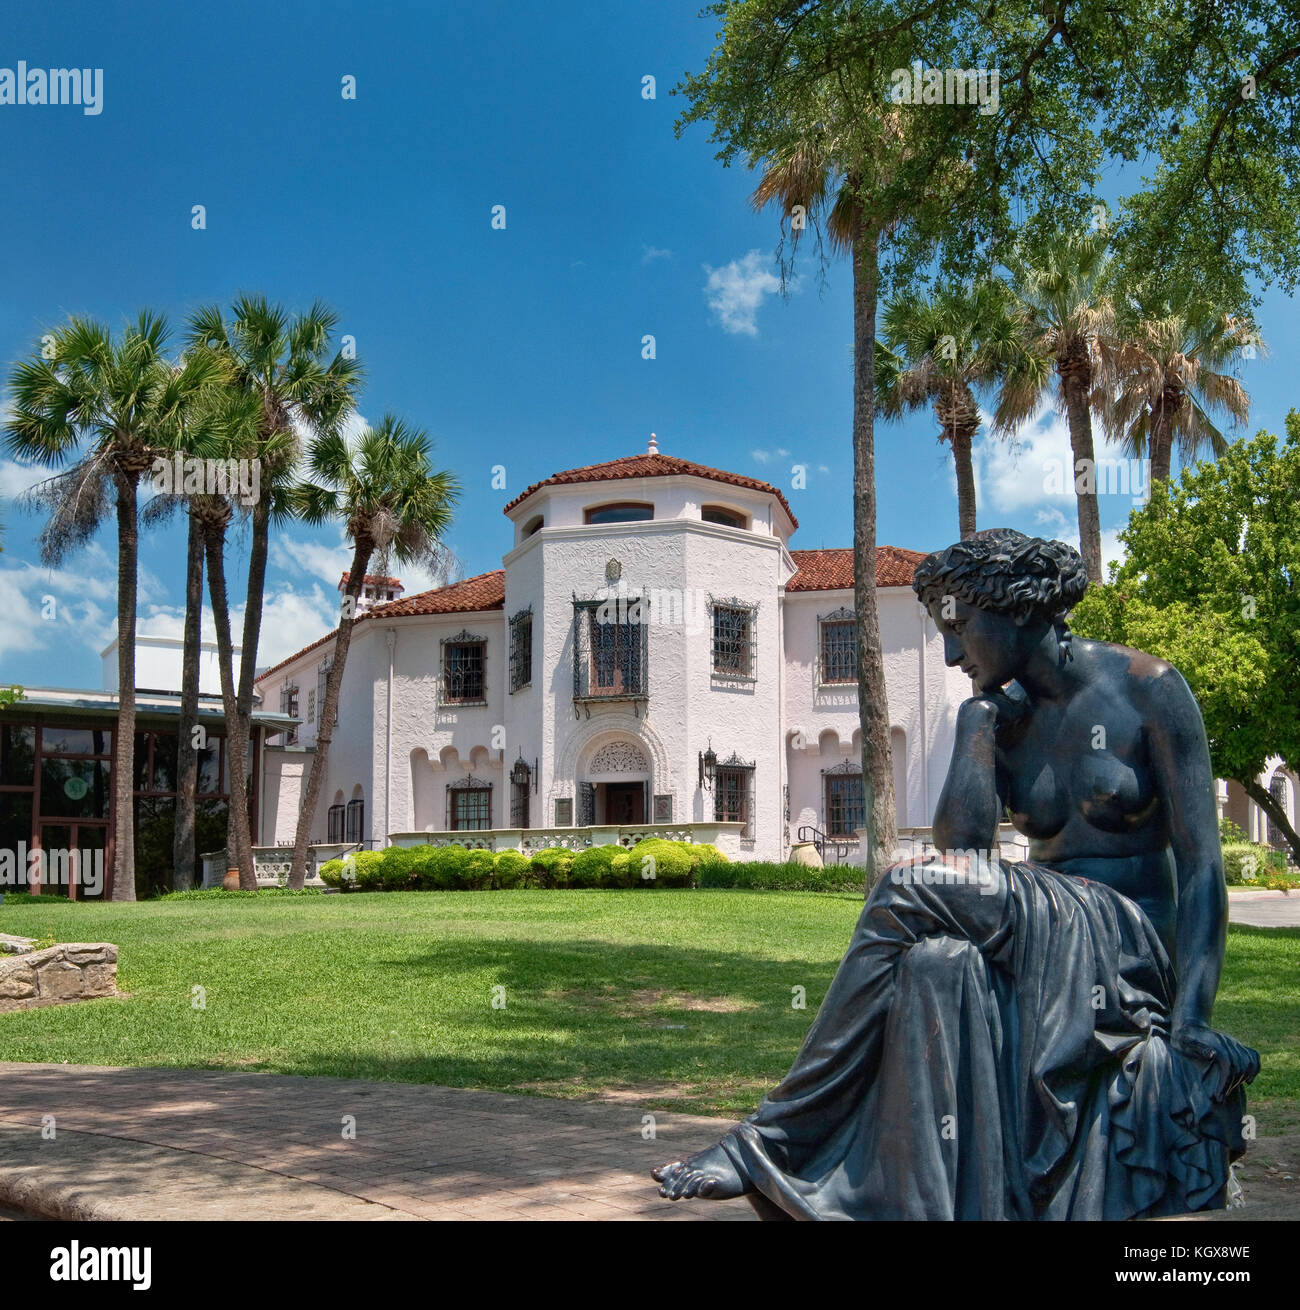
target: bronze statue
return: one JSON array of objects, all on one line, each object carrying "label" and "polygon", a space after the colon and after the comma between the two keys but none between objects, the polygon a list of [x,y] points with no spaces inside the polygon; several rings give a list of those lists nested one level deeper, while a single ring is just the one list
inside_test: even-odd
[{"label": "bronze statue", "polygon": [[[1210,1026],[1223,958],[1227,916],[1213,780],[1201,714],[1182,676],[1168,664],[1141,652],[1072,636],[1065,620],[1088,586],[1080,555],[1064,544],[1001,529],[980,533],[924,560],[912,584],[944,637],[946,663],[970,673],[977,691],[959,710],[953,756],[932,829],[938,853],[894,862],[871,890],[854,936],[790,1073],[753,1114],[704,1152],[652,1171],[667,1198],[746,1196],[765,1219],[1126,1219],[1224,1207],[1231,1161],[1243,1152],[1244,1084],[1259,1072],[1258,1054]],[[1028,862],[1000,862],[992,848],[1004,814],[1030,840]]]}]

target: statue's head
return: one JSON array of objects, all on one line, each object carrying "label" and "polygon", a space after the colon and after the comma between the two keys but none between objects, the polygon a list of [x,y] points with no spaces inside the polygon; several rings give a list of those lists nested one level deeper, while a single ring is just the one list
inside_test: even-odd
[{"label": "statue's head", "polygon": [[1069,633],[1065,618],[1081,598],[1089,582],[1080,553],[1062,542],[1031,537],[1009,528],[986,530],[927,557],[916,571],[912,586],[945,638],[945,660],[968,671],[982,690],[993,690],[1011,681],[1050,628],[1056,630],[1063,660],[1069,657]]}]

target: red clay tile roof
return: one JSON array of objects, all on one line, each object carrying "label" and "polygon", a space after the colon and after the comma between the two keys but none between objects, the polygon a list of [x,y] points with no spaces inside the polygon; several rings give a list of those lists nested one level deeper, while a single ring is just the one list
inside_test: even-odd
[{"label": "red clay tile roof", "polygon": [[[505,584],[504,570],[499,569],[452,584],[372,607],[358,615],[356,625],[375,618],[409,617],[464,612],[478,612],[504,608]],[[264,679],[334,638],[335,632],[331,631],[259,675],[258,680]]]},{"label": "red clay tile roof", "polygon": [[[792,550],[791,555],[799,570],[786,585],[787,591],[804,591],[850,589],[854,586],[853,552],[851,548],[831,548],[816,550]],[[917,567],[926,557],[924,553],[883,545],[876,550],[876,583],[878,587],[910,586]]]},{"label": "red clay tile roof", "polygon": [[503,508],[507,513],[543,487],[550,486],[626,479],[674,476],[691,476],[767,493],[776,497],[797,529],[798,523],[782,492],[772,484],[699,464],[691,461],[658,453],[643,453],[637,455],[557,473],[530,486]]},{"label": "red clay tile roof", "polygon": [[[386,577],[378,575],[365,575],[364,584],[394,586],[402,587],[400,579],[393,577]],[[346,586],[350,578],[350,570],[343,572],[339,586]]]}]

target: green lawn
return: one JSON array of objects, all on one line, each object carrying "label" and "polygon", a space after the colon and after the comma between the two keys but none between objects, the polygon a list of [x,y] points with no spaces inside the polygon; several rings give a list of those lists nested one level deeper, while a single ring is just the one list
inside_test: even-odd
[{"label": "green lawn", "polygon": [[[113,941],[120,947],[119,985],[130,998],[0,1014],[0,1059],[106,1064],[241,1068],[575,1095],[616,1088],[651,1089],[659,1106],[722,1114],[745,1113],[785,1073],[843,952],[862,905],[858,895],[727,891],[659,892],[638,890],[231,897],[115,905],[8,902],[0,907],[0,931],[42,938]],[[1300,1098],[1300,930],[1232,928],[1216,1021],[1262,1051],[1265,1065],[1253,1095],[1271,1100]],[[794,987],[806,988],[807,1009],[792,1008]],[[505,1008],[493,1008],[493,987],[504,987]],[[192,1005],[193,988],[204,988],[206,1009]]]}]

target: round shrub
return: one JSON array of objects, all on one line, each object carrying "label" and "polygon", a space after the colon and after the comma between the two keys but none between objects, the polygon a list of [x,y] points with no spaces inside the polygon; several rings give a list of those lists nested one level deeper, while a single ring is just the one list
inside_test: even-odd
[{"label": "round shrub", "polygon": [[611,884],[606,881],[611,863],[621,850],[616,844],[591,847],[578,853],[573,861],[569,876],[570,885],[576,888],[594,888]]},{"label": "round shrub", "polygon": [[494,869],[494,886],[501,889],[515,889],[525,885],[527,874],[531,866],[528,857],[517,851],[508,849],[498,853],[495,858]]},{"label": "round shrub", "polygon": [[372,891],[379,890],[383,884],[383,853],[379,851],[362,851],[348,854],[341,862],[340,877],[341,890]]},{"label": "round shrub", "polygon": [[342,879],[343,863],[342,859],[333,859],[324,863],[318,870],[318,875],[328,887],[336,888],[340,887]]},{"label": "round shrub", "polygon": [[715,864],[726,864],[730,862],[728,857],[711,843],[697,843],[690,848],[698,852],[697,867]]},{"label": "round shrub", "polygon": [[629,888],[634,886],[639,865],[633,865],[633,856],[630,851],[615,847],[618,853],[614,855],[607,868],[602,875],[601,886],[609,888]]},{"label": "round shrub", "polygon": [[457,884],[460,889],[473,891],[487,889],[491,886],[495,863],[495,854],[489,850],[473,849],[466,852],[466,857],[457,871]]},{"label": "round shrub", "polygon": [[456,844],[434,848],[422,865],[421,887],[430,890],[457,890],[461,885],[461,874],[470,853],[466,847]]},{"label": "round shrub", "polygon": [[1222,851],[1225,880],[1229,885],[1248,885],[1258,882],[1269,874],[1284,873],[1286,869],[1286,861],[1283,854],[1265,845],[1247,842],[1223,844]]},{"label": "round shrub", "polygon": [[564,848],[556,847],[538,850],[533,853],[530,863],[533,870],[540,875],[541,885],[550,888],[560,888],[568,886],[570,870],[574,861],[574,853]]},{"label": "round shrub", "polygon": [[634,879],[655,887],[680,888],[694,885],[697,856],[693,854],[691,844],[650,837],[631,849],[631,863],[634,867]]},{"label": "round shrub", "polygon": [[387,891],[410,890],[418,888],[420,884],[420,872],[423,864],[433,850],[430,846],[424,845],[408,848],[391,845],[382,852],[382,888]]}]

